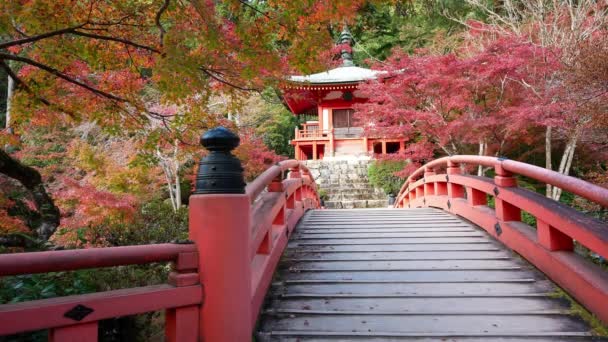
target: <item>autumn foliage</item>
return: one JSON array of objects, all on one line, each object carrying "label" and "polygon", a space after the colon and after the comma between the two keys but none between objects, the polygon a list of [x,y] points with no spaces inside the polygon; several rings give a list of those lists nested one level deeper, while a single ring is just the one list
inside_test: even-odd
[{"label": "autumn foliage", "polygon": [[[550,126],[566,130],[579,122],[581,97],[570,82],[588,83],[560,63],[561,51],[556,47],[543,47],[515,34],[499,34],[481,23],[471,22],[460,48],[448,54],[434,54],[422,49],[411,55],[397,49],[386,61],[374,64],[382,76],[362,86],[362,90],[372,101],[357,106],[357,116],[366,128],[367,134],[377,136],[405,136],[408,140],[405,155],[397,158],[406,158],[412,161],[401,175],[406,175],[414,169],[440,155],[471,154],[506,156],[525,158],[542,148],[542,128]],[[606,103],[606,92],[596,88],[584,90],[597,96],[592,103]],[[605,109],[594,108],[590,113],[605,117]],[[579,63],[602,63],[599,58],[593,62],[587,55]],[[598,120],[592,119],[585,127],[590,127]],[[606,35],[597,38],[606,42]],[[589,73],[596,73],[587,67]],[[556,75],[563,76],[558,81]]]}]

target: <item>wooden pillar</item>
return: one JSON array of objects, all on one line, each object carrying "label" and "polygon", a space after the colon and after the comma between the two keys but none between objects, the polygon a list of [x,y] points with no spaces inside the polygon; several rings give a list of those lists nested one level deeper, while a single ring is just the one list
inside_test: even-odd
[{"label": "wooden pillar", "polygon": [[312,158],[313,160],[317,160],[317,141],[313,141],[313,147],[312,154],[313,154]]},{"label": "wooden pillar", "polygon": [[335,145],[334,130],[332,127],[329,132],[329,156],[332,157],[335,155]]},{"label": "wooden pillar", "polygon": [[387,154],[386,141],[382,140],[382,153],[383,155]]},{"label": "wooden pillar", "polygon": [[405,141],[401,140],[399,142],[399,153],[404,153],[405,151]]},{"label": "wooden pillar", "polygon": [[224,128],[220,127],[209,131],[202,137],[201,142],[210,152],[201,163],[196,179],[195,193],[190,197],[189,216],[189,238],[197,245],[200,283],[204,286],[205,299],[199,320],[200,341],[250,341],[253,328],[251,321],[252,313],[252,284],[250,243],[251,211],[250,198],[245,192],[245,183],[239,161],[229,152],[238,145],[238,136]]}]

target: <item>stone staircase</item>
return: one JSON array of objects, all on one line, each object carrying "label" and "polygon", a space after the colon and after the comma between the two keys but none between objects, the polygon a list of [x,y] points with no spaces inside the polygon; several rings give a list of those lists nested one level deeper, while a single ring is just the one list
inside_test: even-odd
[{"label": "stone staircase", "polygon": [[369,165],[373,161],[364,159],[354,159],[350,160],[329,160],[305,161],[307,165],[320,188],[326,192],[328,197],[325,201],[325,207],[339,209],[366,208],[386,208],[388,205],[388,199],[386,194],[380,189],[374,188],[368,181],[367,174]]}]

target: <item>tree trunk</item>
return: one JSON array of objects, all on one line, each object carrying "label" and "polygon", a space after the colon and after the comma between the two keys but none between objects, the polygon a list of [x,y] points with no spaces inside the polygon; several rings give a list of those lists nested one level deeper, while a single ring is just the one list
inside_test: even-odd
[{"label": "tree trunk", "polygon": [[[53,235],[60,223],[60,212],[50,195],[45,190],[40,173],[34,168],[24,165],[19,161],[13,158],[7,153],[0,148],[0,173],[19,182],[30,192],[34,200],[35,206],[40,216],[40,221],[36,227],[31,227],[36,239],[42,241],[46,241]],[[28,245],[27,241],[22,238],[6,238],[0,238],[0,244],[6,244],[14,246],[24,246]]]},{"label": "tree trunk", "polygon": [[[564,152],[561,159],[559,172],[564,175],[568,175],[572,164],[575,150],[580,134],[578,129],[573,135],[568,143]],[[552,198],[558,202],[561,197],[562,189],[557,187],[553,187]]]},{"label": "tree trunk", "polygon": [[175,202],[173,186],[172,175],[170,171],[167,167],[163,167],[165,173],[170,199],[174,212],[178,211],[177,210]]},{"label": "tree trunk", "polygon": [[12,99],[14,87],[14,81],[11,76],[7,75],[8,80],[7,93],[6,105],[5,128],[8,129],[10,128],[11,120],[11,111]]},{"label": "tree trunk", "polygon": [[[552,127],[548,126],[546,130],[545,143],[545,155],[546,169],[551,170],[552,170]],[[550,184],[546,184],[546,197],[551,198],[552,198],[552,185]]]},{"label": "tree trunk", "polygon": [[[484,156],[486,152],[487,146],[485,142],[484,141],[480,141],[479,144],[479,151],[478,155],[480,156]],[[480,177],[484,175],[484,170],[482,165],[479,165],[478,168],[477,176],[481,176]]]},{"label": "tree trunk", "polygon": [[176,212],[182,206],[181,189],[179,173],[179,165],[177,161],[176,161],[175,186],[175,200]]},{"label": "tree trunk", "polygon": [[182,205],[179,171],[179,166],[180,166],[178,157],[179,147],[178,142],[176,139],[173,154],[173,156],[166,156],[158,149],[156,151],[159,163],[164,173],[172,207],[175,213]]},{"label": "tree trunk", "polygon": [[175,200],[176,212],[182,206],[181,191],[180,179],[179,174],[179,170],[180,164],[179,166],[178,151],[178,140],[175,140],[174,143],[175,148],[174,151],[174,168],[175,176],[174,174],[175,180]]}]

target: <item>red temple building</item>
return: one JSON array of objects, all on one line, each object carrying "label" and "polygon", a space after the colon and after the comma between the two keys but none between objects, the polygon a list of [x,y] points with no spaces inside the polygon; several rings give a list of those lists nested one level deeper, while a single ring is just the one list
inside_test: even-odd
[{"label": "red temple building", "polygon": [[[296,115],[304,115],[315,119],[306,121],[301,126],[295,128],[295,136],[291,143],[295,148],[295,159],[300,160],[368,158],[374,154],[393,153],[404,150],[404,138],[393,139],[368,137],[363,135],[363,127],[358,127],[353,118],[353,104],[366,102],[368,99],[361,95],[358,89],[361,83],[377,77],[379,72],[373,70],[359,67],[354,65],[351,49],[344,48],[341,52],[342,66],[323,72],[310,75],[289,77],[283,88],[283,98],[290,111]],[[350,32],[346,27],[340,36],[339,43],[352,48],[353,40]]]}]

